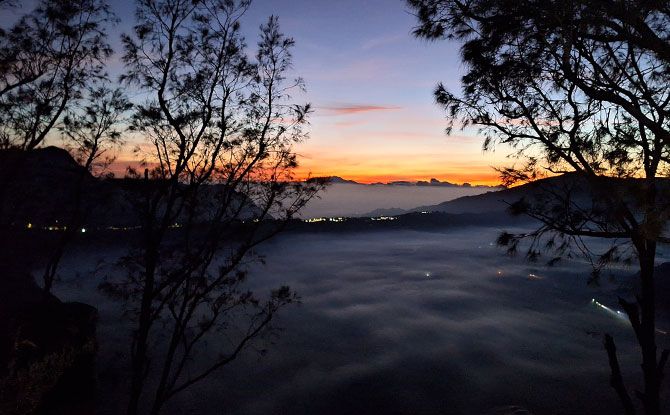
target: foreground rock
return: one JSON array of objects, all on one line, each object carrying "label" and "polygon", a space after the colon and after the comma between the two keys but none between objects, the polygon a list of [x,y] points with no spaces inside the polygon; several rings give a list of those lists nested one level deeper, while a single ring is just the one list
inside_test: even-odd
[{"label": "foreground rock", "polygon": [[0,276],[0,413],[8,415],[29,414],[89,414],[94,412],[95,398],[95,378],[94,365],[96,346],[95,330],[98,311],[94,307],[80,303],[63,303],[53,296],[44,294],[30,275],[15,271],[9,271]]}]

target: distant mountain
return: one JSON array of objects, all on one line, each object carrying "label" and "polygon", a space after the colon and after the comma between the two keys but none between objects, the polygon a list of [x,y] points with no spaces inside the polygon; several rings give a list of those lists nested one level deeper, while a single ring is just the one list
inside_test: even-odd
[{"label": "distant mountain", "polygon": [[451,187],[464,187],[468,188],[472,187],[498,189],[501,187],[494,187],[483,185],[476,185],[474,186],[469,183],[457,184],[446,181],[441,181],[435,178],[431,178],[430,181],[418,181],[416,182],[403,180],[395,181],[391,181],[386,183],[378,182],[367,184],[357,182],[353,180],[345,179],[339,176],[327,176],[323,177],[316,177],[308,179],[307,182],[311,182],[319,180],[326,180],[331,184],[352,184],[372,186],[419,186],[424,187],[428,186]]},{"label": "distant mountain", "polygon": [[307,180],[308,183],[320,180],[325,180],[330,184],[362,184],[357,182],[356,181],[343,179],[342,177],[336,176],[326,176],[324,177],[317,177],[311,178]]},{"label": "distant mountain", "polygon": [[[570,192],[572,202],[582,206],[590,206],[597,201],[590,185],[584,177],[574,173],[569,173],[563,175],[542,179],[512,188],[489,192],[473,196],[467,196],[441,203],[437,205],[422,206],[409,210],[413,212],[420,212],[424,211],[460,214],[461,213],[480,213],[505,214],[511,204],[523,199],[529,202],[546,202],[550,204],[554,200],[556,194],[564,195]],[[613,191],[621,193],[622,197],[629,199],[634,204],[634,197],[636,189],[640,189],[644,182],[640,179],[625,179],[603,178],[605,184],[610,184],[597,191]],[[659,195],[670,195],[670,179],[660,179]],[[660,203],[668,203],[667,200]]]},{"label": "distant mountain", "polygon": [[[425,181],[421,180],[416,182],[406,181],[393,181],[385,184],[388,185],[415,186],[426,187],[434,186],[437,187],[462,187],[469,188],[473,187],[478,188],[483,188],[500,189],[500,187],[494,187],[483,185],[476,185],[474,186],[466,182],[462,184],[458,184],[445,181],[441,181],[435,178],[431,178],[429,181]],[[385,183],[374,183],[374,185],[379,185]]]},{"label": "distant mountain", "polygon": [[358,232],[398,230],[402,229],[432,231],[457,227],[484,227],[523,226],[526,222],[522,219],[497,215],[475,214],[452,214],[437,212],[431,213],[407,213],[399,215],[379,215],[367,217],[362,217],[333,218],[329,219],[323,218],[313,219],[305,221],[296,219],[291,222],[288,229],[300,232]]},{"label": "distant mountain", "polygon": [[445,181],[446,182],[442,182],[435,178],[431,178],[430,181],[419,181],[415,184],[418,186],[433,186],[454,187],[470,187],[472,186],[468,183],[464,183],[463,185],[460,185]]},{"label": "distant mountain", "polygon": [[[92,194],[101,196],[107,193],[108,187],[101,181],[95,179],[71,157],[67,151],[56,147],[48,147],[31,151],[5,150],[0,152],[0,215],[3,225],[53,225],[72,216],[73,207],[78,193],[80,198],[79,203],[83,210],[91,210]],[[76,191],[80,188],[81,192]]]},{"label": "distant mountain", "polygon": [[392,216],[396,216],[408,213],[408,211],[404,209],[398,208],[383,208],[379,209],[376,209],[361,215],[356,215],[362,217],[371,217]]},{"label": "distant mountain", "polygon": [[[140,222],[139,215],[141,211],[139,204],[147,190],[151,191],[161,184],[157,181],[150,181],[148,189],[145,180],[125,179],[96,178],[78,164],[67,151],[56,147],[47,147],[26,152],[11,150],[0,150],[0,224],[4,226],[37,227],[60,226],[71,222],[75,211],[81,226],[94,227],[128,227],[137,226]],[[219,205],[220,197],[224,193],[223,185],[208,185],[201,190],[200,195],[201,201],[197,219],[205,221]],[[234,211],[241,203],[245,204],[238,218],[251,217],[258,208],[242,194],[238,194],[231,207]]]}]

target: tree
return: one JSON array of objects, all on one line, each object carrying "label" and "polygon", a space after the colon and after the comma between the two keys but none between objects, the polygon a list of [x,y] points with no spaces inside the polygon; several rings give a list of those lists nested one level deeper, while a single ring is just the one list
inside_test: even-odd
[{"label": "tree", "polygon": [[78,163],[87,171],[95,175],[103,174],[115,159],[114,153],[123,143],[120,126],[127,121],[123,115],[132,109],[132,105],[121,88],[112,88],[107,80],[87,87],[85,99],[77,102],[77,105],[67,111],[59,129],[63,137],[65,145]]},{"label": "tree", "polygon": [[[41,0],[33,11],[23,16],[7,29],[0,29],[0,150],[29,151],[41,146],[52,132],[59,127],[64,115],[83,103],[89,86],[105,79],[105,64],[112,51],[107,41],[107,28],[116,21],[105,0]],[[22,155],[14,158],[11,166],[4,166],[3,183],[11,183],[24,167]],[[7,204],[6,186],[0,186],[0,205]],[[14,7],[16,2],[2,2],[1,7]],[[2,225],[11,224],[11,218],[3,218]]]},{"label": "tree", "polygon": [[[270,328],[270,322],[279,308],[298,299],[288,287],[277,288],[265,302],[241,288],[246,276],[244,265],[253,259],[253,248],[279,232],[295,214],[322,186],[322,182],[295,183],[292,172],[297,164],[291,145],[306,138],[304,129],[311,106],[291,104],[290,92],[303,87],[303,80],[288,81],[293,40],[280,33],[277,17],[271,17],[261,28],[255,60],[250,59],[245,41],[240,34],[240,20],[250,6],[249,0],[138,0],[134,34],[123,36],[127,72],[122,79],[146,92],[147,101],[137,106],[131,127],[148,140],[142,151],[147,167],[140,183],[134,182],[128,190],[136,204],[142,223],[137,248],[124,259],[129,273],[123,278],[110,277],[104,285],[105,290],[126,300],[135,324],[131,350],[131,373],[128,413],[158,413],[170,398],[224,366]],[[213,335],[230,340],[232,348],[202,368],[191,360],[196,350]]]},{"label": "tree", "polygon": [[[41,0],[33,11],[23,16],[7,30],[0,30],[0,149],[29,151],[41,146],[53,130],[59,130],[65,138],[73,141],[65,145],[71,147],[84,169],[77,175],[70,217],[64,223],[66,229],[49,257],[43,277],[43,286],[46,293],[51,291],[63,251],[74,237],[78,224],[83,222],[82,201],[83,183],[85,176],[99,160],[103,148],[119,139],[119,132],[115,130],[119,115],[125,110],[126,100],[119,91],[111,92],[105,71],[106,61],[113,52],[107,40],[107,28],[116,20],[104,0],[79,0],[75,1]],[[21,157],[17,157],[14,166],[5,167],[7,181],[12,181],[12,175],[19,174],[22,167]],[[0,204],[5,202],[5,188],[0,190]],[[4,2],[1,6],[14,7],[15,2]]]},{"label": "tree", "polygon": [[71,244],[97,204],[100,204],[98,189],[91,187],[88,180],[92,174],[96,176],[102,175],[114,160],[113,152],[122,145],[122,133],[119,128],[125,120],[125,114],[133,107],[121,90],[110,87],[109,82],[105,80],[88,86],[84,95],[71,106],[65,114],[59,129],[67,147],[81,168],[75,175],[73,184],[74,188],[69,215],[63,222],[64,228],[47,261],[43,275],[43,288],[46,293],[50,293],[56,279],[58,268],[67,247]]},{"label": "tree", "polygon": [[[543,247],[552,250],[558,259],[575,246],[591,259],[591,253],[583,238],[594,237],[614,241],[610,249],[595,258],[596,271],[611,260],[636,260],[640,268],[640,292],[635,301],[619,300],[633,327],[641,351],[645,390],[636,392],[646,415],[660,414],[660,392],[668,351],[657,353],[655,320],[654,263],[658,244],[670,242],[664,233],[670,211],[667,177],[670,151],[670,69],[670,10],[666,1],[610,1],[407,0],[419,19],[414,35],[430,39],[450,39],[462,42],[461,56],[466,67],[461,94],[456,94],[439,85],[435,92],[436,101],[445,108],[448,116],[448,133],[455,126],[477,126],[485,135],[485,149],[499,142],[513,145],[524,163],[521,167],[501,169],[503,180],[509,184],[522,180],[532,180],[543,170],[552,174],[572,172],[589,196],[575,194],[574,187],[564,190],[551,189],[538,201],[523,200],[510,206],[515,213],[526,214],[539,220],[542,225],[536,231],[525,234],[502,234],[498,241],[514,251],[521,240],[531,239],[528,258],[538,258]],[[606,334],[605,342],[611,369],[611,384],[621,400],[628,415],[638,410],[622,379],[613,338]]]},{"label": "tree", "polygon": [[0,148],[16,148],[27,150],[39,147],[72,103],[83,95],[88,84],[104,75],[105,60],[113,53],[107,41],[107,26],[116,20],[106,2],[101,0],[41,0],[36,9],[21,18],[9,29],[0,31]]}]

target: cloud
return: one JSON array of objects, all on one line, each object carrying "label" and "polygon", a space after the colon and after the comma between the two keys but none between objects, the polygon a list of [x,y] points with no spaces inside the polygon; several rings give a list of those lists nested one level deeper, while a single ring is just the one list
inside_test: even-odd
[{"label": "cloud", "polygon": [[403,109],[398,106],[367,105],[357,104],[355,105],[340,105],[324,107],[317,108],[325,115],[352,115],[362,113],[372,112],[387,111],[393,111]]}]

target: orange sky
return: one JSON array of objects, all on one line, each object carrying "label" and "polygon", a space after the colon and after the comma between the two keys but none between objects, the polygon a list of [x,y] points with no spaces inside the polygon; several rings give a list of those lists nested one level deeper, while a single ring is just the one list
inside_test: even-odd
[{"label": "orange sky", "polygon": [[311,139],[298,145],[296,149],[300,156],[298,176],[337,176],[364,183],[404,180],[413,181],[435,179],[449,182],[494,185],[499,184],[498,176],[493,168],[509,164],[502,147],[495,152],[483,152],[481,148],[483,138],[474,131],[457,132],[447,137],[444,132],[445,122],[439,109],[427,101],[423,106],[409,108],[374,105],[356,107],[343,104],[338,107],[317,108],[311,120]]},{"label": "orange sky", "polygon": [[[463,165],[459,166],[455,165],[450,166],[439,164],[418,169],[412,166],[397,166],[386,169],[382,167],[371,167],[354,163],[341,163],[311,158],[309,159],[302,159],[302,163],[296,171],[298,178],[329,176],[337,176],[362,183],[367,183],[399,181],[411,181],[428,180],[435,178],[441,181],[447,181],[460,184],[466,182],[481,185],[496,185],[500,183],[498,175],[490,166],[473,164],[468,166]],[[388,163],[390,167],[395,164],[391,159]]]},{"label": "orange sky", "polygon": [[[383,154],[372,156],[364,153],[358,154],[352,148],[351,152],[341,151],[305,152],[303,147],[309,147],[305,144],[297,149],[300,155],[298,167],[295,172],[298,179],[305,179],[309,177],[339,176],[346,179],[368,184],[379,182],[385,183],[393,181],[427,181],[433,178],[459,184],[466,182],[475,185],[500,185],[497,172],[490,166],[501,164],[505,161],[498,161],[495,155],[478,153],[473,154],[471,158],[465,160],[451,159],[448,142],[435,148],[435,154],[410,154],[399,156],[395,154]],[[118,177],[123,177],[128,166],[139,168],[139,163],[129,155],[122,154],[109,169]]]},{"label": "orange sky", "polygon": [[[337,176],[363,183],[386,182],[403,180],[414,181],[436,179],[460,184],[466,182],[476,185],[496,185],[500,183],[496,171],[492,168],[510,164],[503,147],[494,152],[483,152],[481,146],[483,138],[474,131],[457,132],[449,136],[444,134],[445,123],[438,108],[428,104],[420,109],[369,105],[365,106],[340,105],[343,109],[334,105],[326,108],[317,108],[310,121],[310,138],[294,147],[299,156],[299,166],[295,174],[300,180],[308,177]],[[138,166],[132,154],[120,154],[112,169],[117,176],[122,175],[128,165]],[[136,136],[133,140],[142,140]]]},{"label": "orange sky", "polygon": [[496,186],[500,184],[499,178],[495,171],[488,169],[474,174],[470,171],[452,172],[447,172],[442,175],[432,175],[426,176],[418,175],[414,175],[409,172],[405,174],[397,174],[391,175],[380,172],[378,173],[366,171],[349,173],[335,173],[335,169],[314,170],[299,168],[297,172],[297,178],[304,179],[308,177],[334,176],[338,176],[361,183],[367,184],[376,183],[387,183],[393,181],[409,181],[414,182],[423,180],[427,181],[432,178],[457,184],[468,183],[475,185],[483,185]]}]

